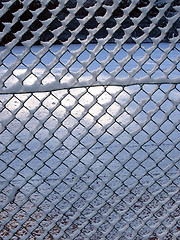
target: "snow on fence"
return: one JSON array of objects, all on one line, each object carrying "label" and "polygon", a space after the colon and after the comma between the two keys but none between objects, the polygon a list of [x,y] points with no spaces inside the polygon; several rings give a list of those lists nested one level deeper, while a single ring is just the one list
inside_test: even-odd
[{"label": "snow on fence", "polygon": [[179,206],[180,170],[180,40],[180,8],[178,0],[68,0],[0,0],[0,54],[1,58],[0,75],[0,239],[29,239],[59,239],[93,240],[104,239],[113,240],[180,239],[180,211]]}]

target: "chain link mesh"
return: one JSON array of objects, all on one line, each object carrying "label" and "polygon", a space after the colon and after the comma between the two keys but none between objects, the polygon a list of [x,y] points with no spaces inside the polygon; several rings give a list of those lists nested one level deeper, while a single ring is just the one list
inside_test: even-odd
[{"label": "chain link mesh", "polygon": [[1,64],[0,69],[0,177],[0,239],[29,239],[59,239],[91,240],[104,239],[113,240],[180,239],[180,220],[179,195],[180,179],[180,85],[179,0],[150,1],[126,0],[117,1],[83,0],[23,0],[1,0],[0,43]]}]

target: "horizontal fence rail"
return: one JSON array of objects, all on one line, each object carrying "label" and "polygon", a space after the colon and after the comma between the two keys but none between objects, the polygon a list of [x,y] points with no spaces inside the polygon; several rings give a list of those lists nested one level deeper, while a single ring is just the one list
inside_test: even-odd
[{"label": "horizontal fence rail", "polygon": [[31,239],[54,240],[72,239],[79,240],[96,240],[100,239],[115,240],[159,240],[176,240],[180,238],[180,118],[180,9],[179,0],[28,0],[0,0],[0,176],[0,239],[5,240]]},{"label": "horizontal fence rail", "polygon": [[2,63],[0,67],[1,73],[1,93],[13,93],[56,90],[64,88],[99,85],[124,85],[144,83],[180,83],[179,56],[179,28],[180,24],[179,11],[179,1],[157,1],[153,0],[149,1],[129,0],[117,1],[107,0],[103,1],[87,0],[73,0],[65,1],[52,0],[36,1],[24,0],[8,1],[1,0],[1,40],[0,55]]}]

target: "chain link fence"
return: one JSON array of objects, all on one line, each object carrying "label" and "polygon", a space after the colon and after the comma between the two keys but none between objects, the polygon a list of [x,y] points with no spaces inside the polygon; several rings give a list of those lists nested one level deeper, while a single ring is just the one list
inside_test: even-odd
[{"label": "chain link fence", "polygon": [[180,197],[179,193],[180,183],[180,65],[180,33],[180,8],[178,0],[118,0],[60,0],[0,0],[0,13],[0,54],[1,58],[0,73],[0,163],[0,239],[57,240],[67,239],[84,240],[92,239],[122,240],[131,239],[135,240],[180,239]]}]

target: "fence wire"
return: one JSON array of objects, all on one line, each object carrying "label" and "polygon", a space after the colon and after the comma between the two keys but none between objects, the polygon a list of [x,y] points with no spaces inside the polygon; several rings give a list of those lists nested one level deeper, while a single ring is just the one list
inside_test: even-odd
[{"label": "fence wire", "polygon": [[106,239],[111,240],[180,239],[180,197],[179,193],[180,183],[180,70],[179,14],[180,9],[178,0],[146,0],[142,1],[136,0],[91,0],[35,0],[0,0],[0,32],[0,54],[1,58],[0,73],[0,197],[0,239],[7,240],[28,239],[59,240],[63,239],[88,240]]}]

